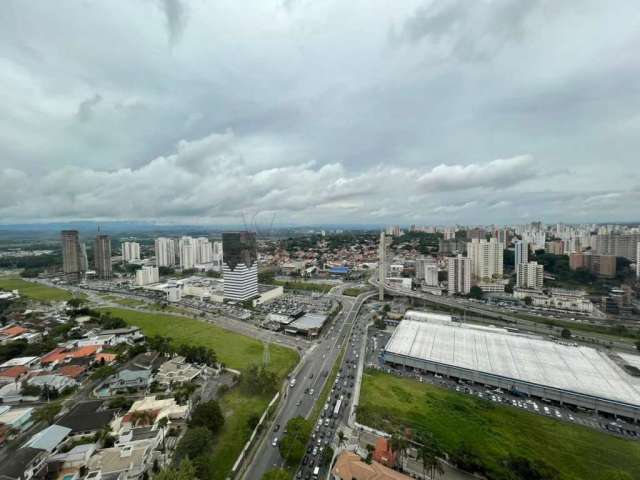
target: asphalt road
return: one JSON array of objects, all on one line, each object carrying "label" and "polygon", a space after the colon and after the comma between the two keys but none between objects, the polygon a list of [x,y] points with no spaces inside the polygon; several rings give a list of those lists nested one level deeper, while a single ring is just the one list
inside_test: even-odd
[{"label": "asphalt road", "polygon": [[[244,473],[243,478],[259,480],[266,471],[283,466],[285,462],[280,455],[278,447],[272,445],[275,438],[281,438],[287,422],[292,418],[298,416],[308,417],[321,392],[327,377],[336,361],[344,341],[351,332],[351,327],[364,300],[364,296],[358,299],[341,296],[337,299],[343,303],[342,311],[323,333],[321,338],[304,356],[295,377],[297,382],[293,388],[287,387],[285,396],[276,414],[275,418],[268,428],[267,432],[263,437],[252,462]],[[314,394],[310,394],[312,388]]]}]

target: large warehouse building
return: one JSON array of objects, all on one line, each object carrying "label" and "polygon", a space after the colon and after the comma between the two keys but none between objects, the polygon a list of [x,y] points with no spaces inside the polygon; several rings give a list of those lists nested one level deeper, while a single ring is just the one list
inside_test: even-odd
[{"label": "large warehouse building", "polygon": [[445,375],[551,400],[635,419],[640,419],[640,378],[631,376],[605,353],[589,347],[568,345],[492,327],[486,327],[434,319],[424,321],[404,319],[398,326],[386,346],[383,358],[386,363]]}]

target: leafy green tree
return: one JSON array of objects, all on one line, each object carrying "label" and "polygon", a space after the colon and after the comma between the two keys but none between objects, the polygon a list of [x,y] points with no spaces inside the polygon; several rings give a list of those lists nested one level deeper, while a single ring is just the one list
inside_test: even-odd
[{"label": "leafy green tree", "polygon": [[526,296],[524,299],[524,303],[528,306],[532,305],[533,301],[533,300],[530,296]]},{"label": "leafy green tree", "polygon": [[195,467],[189,458],[185,458],[179,463],[179,467],[177,469],[173,468],[164,469],[155,476],[153,480],[198,480]]},{"label": "leafy green tree", "polygon": [[320,461],[321,465],[326,466],[330,465],[331,462],[333,458],[334,452],[333,448],[329,446],[326,446],[323,451],[322,454]]},{"label": "leafy green tree", "polygon": [[567,339],[571,338],[572,334],[570,330],[567,328],[563,328],[561,332],[561,337],[565,339]]},{"label": "leafy green tree", "polygon": [[102,380],[107,378],[110,376],[115,374],[117,370],[114,366],[109,365],[105,365],[97,368],[91,373],[90,378],[93,380]]},{"label": "leafy green tree", "polygon": [[200,403],[194,409],[189,422],[189,427],[206,427],[213,433],[217,433],[224,424],[225,419],[219,404],[216,400],[212,400]]},{"label": "leafy green tree", "polygon": [[442,449],[433,437],[432,435],[420,435],[419,438],[420,445],[417,451],[417,455],[421,462],[423,469],[423,473],[429,472],[429,475],[432,479],[444,473],[443,467],[439,459],[444,453]]},{"label": "leafy green tree", "polygon": [[275,468],[277,469],[272,469],[268,471],[262,476],[262,480],[290,480],[291,477],[287,471],[287,470],[279,468]]},{"label": "leafy green tree", "polygon": [[86,303],[86,300],[82,298],[76,297],[74,297],[67,301],[67,306],[68,306],[74,309],[78,309]]},{"label": "leafy green tree", "polygon": [[56,417],[61,410],[62,406],[59,402],[53,402],[44,405],[36,409],[33,415],[33,417],[36,423],[43,421],[50,425],[53,424]]},{"label": "leafy green tree", "polygon": [[482,290],[479,286],[476,285],[472,286],[468,295],[469,298],[478,299],[478,300],[483,298],[483,292]]},{"label": "leafy green tree", "polygon": [[176,455],[178,459],[190,458],[190,459],[194,460],[210,451],[213,445],[213,435],[209,429],[205,427],[200,426],[193,428],[189,428],[180,441],[176,449]]},{"label": "leafy green tree", "polygon": [[638,351],[640,351],[640,340],[635,342],[635,346]]},{"label": "leafy green tree", "polygon": [[277,391],[278,385],[277,377],[275,373],[270,371],[263,366],[258,366],[253,364],[242,372],[240,383],[240,388],[246,393],[253,395],[272,395]]},{"label": "leafy green tree", "polygon": [[374,322],[374,327],[380,330],[384,330],[386,327],[386,325],[382,317],[378,316],[376,316]]},{"label": "leafy green tree", "polygon": [[299,416],[291,419],[287,422],[286,430],[287,432],[283,437],[279,445],[280,454],[289,466],[294,467],[299,464],[306,452],[306,444],[312,431],[313,425],[303,417]]}]

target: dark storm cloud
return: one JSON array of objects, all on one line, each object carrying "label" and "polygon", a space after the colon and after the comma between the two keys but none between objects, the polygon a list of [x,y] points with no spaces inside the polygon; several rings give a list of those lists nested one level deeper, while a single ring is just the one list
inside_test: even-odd
[{"label": "dark storm cloud", "polygon": [[161,9],[166,17],[166,21],[170,44],[175,45],[180,40],[186,26],[187,16],[186,8],[181,0],[157,0]]}]

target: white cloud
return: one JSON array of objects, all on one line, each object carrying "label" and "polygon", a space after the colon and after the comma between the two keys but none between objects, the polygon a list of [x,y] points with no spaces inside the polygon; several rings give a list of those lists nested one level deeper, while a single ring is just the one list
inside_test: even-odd
[{"label": "white cloud", "polygon": [[477,188],[503,189],[522,182],[535,178],[537,174],[534,166],[533,158],[529,155],[522,155],[505,159],[497,159],[483,165],[476,164],[462,165],[448,165],[442,164],[437,166],[430,171],[418,177],[417,181],[425,191],[446,191]]}]

